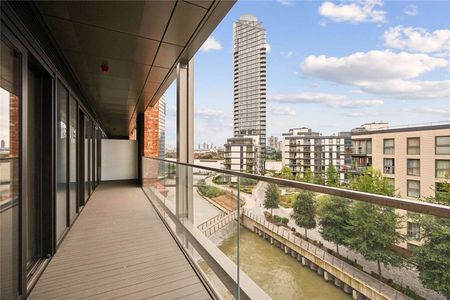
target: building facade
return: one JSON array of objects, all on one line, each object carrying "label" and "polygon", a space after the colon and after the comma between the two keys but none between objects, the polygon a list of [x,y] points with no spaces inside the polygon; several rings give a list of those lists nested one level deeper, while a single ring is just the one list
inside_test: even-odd
[{"label": "building facade", "polygon": [[240,137],[230,138],[227,140],[227,144],[225,144],[224,161],[224,167],[229,170],[240,171],[251,173],[257,173],[262,168],[259,164],[261,161],[260,154],[261,156],[261,149],[258,143],[259,141],[259,136],[246,136],[244,137]]},{"label": "building facade", "polygon": [[283,133],[283,144],[282,157],[283,165],[290,167],[293,175],[303,177],[308,170],[311,170],[312,174],[316,177],[326,178],[326,173],[330,164],[335,167],[339,174],[339,179],[342,184],[346,181],[346,171],[350,168],[351,162],[350,148],[351,146],[351,136],[349,132],[342,132],[337,135],[325,136],[308,128],[303,127],[290,129],[288,133]]},{"label": "building facade", "polygon": [[146,129],[144,133],[144,156],[149,157],[153,157],[164,158],[165,150],[165,110],[166,112],[165,103],[165,96],[163,95],[155,104],[154,106],[148,107],[145,112],[144,119]]},{"label": "building facade", "polygon": [[[353,163],[352,168],[357,174],[362,172],[365,168],[371,166],[382,172],[384,176],[390,180],[398,197],[416,200],[418,199],[435,198],[439,199],[446,186],[443,182],[449,182],[450,170],[450,124],[429,126],[397,128],[379,127],[364,129],[364,125],[357,130],[352,132],[352,159]],[[405,233],[409,239],[399,246],[411,249],[420,244],[420,230],[417,224],[408,219],[406,224],[401,230]],[[398,210],[398,214],[405,214],[405,211]]]},{"label": "building facade", "polygon": [[[264,167],[266,148],[266,47],[266,32],[257,18],[251,15],[243,15],[240,19],[233,24],[234,55],[233,59],[234,65],[234,138],[242,138],[249,137],[253,140],[253,136],[257,136],[257,144],[254,146],[259,149],[258,161],[253,161],[259,168],[251,168],[260,174],[264,174]],[[236,140],[230,139],[227,144],[232,144]]]}]

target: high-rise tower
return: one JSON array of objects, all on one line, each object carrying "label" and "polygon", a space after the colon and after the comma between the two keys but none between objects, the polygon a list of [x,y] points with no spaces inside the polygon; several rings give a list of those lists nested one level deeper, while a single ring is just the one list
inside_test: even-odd
[{"label": "high-rise tower", "polygon": [[[255,16],[246,14],[233,24],[234,58],[234,143],[228,142],[225,148],[227,153],[227,145],[233,144],[237,148],[237,141],[243,138],[249,138],[256,142],[252,146],[252,151],[248,151],[249,144],[245,142],[246,151],[240,151],[240,164],[244,161],[252,162],[252,167],[248,162],[245,167],[241,165],[239,169],[249,171],[250,167],[254,173],[264,174],[264,170],[266,149],[266,53],[267,51],[266,32],[262,25]],[[234,154],[229,153],[230,161],[225,161],[225,166],[231,169],[238,169],[227,166],[233,165],[232,159]],[[252,152],[253,159],[248,159],[251,157],[243,157],[246,152]]]}]

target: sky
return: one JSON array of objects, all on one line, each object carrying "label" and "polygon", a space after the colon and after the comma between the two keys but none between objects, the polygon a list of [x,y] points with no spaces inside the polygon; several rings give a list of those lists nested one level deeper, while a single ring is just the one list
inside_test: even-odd
[{"label": "sky", "polygon": [[[195,100],[195,146],[205,143],[222,146],[232,134],[233,88],[232,25],[241,15],[249,13],[257,17],[267,32],[268,51],[267,60],[267,135],[280,136],[291,128],[308,127],[324,134],[331,134],[349,130],[367,122],[386,121],[392,126],[422,123],[450,121],[450,1],[393,1],[371,0],[343,1],[307,1],[275,0],[270,1],[238,1],[218,26],[195,56],[194,96]],[[166,93],[167,99],[166,144],[169,149],[175,146],[175,89],[173,84]]]}]

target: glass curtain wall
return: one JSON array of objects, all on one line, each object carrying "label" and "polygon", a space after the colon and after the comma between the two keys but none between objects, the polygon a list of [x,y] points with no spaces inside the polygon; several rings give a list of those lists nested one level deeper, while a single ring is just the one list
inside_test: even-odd
[{"label": "glass curtain wall", "polygon": [[67,135],[68,113],[68,90],[58,81],[57,96],[57,120],[56,127],[57,131],[56,144],[56,234],[57,240],[60,240],[67,226],[67,216],[68,212],[67,208],[68,186],[67,182],[68,176],[67,156],[68,152],[68,139]]},{"label": "glass curtain wall", "polygon": [[72,223],[77,213],[77,150],[77,132],[78,128],[77,125],[77,121],[78,109],[76,100],[72,97],[70,97],[70,126],[69,159],[69,174],[70,172],[69,181],[69,186],[70,194],[69,192],[70,214],[70,223]]},{"label": "glass curtain wall", "polygon": [[91,189],[90,188],[90,151],[91,147],[90,146],[90,140],[91,122],[85,115],[84,124],[84,193],[85,197],[84,199],[86,204],[86,202],[90,194]]},{"label": "glass curtain wall", "polygon": [[21,80],[20,79],[21,56],[19,52],[6,41],[2,37],[1,44],[0,103],[0,223],[0,299],[14,299],[18,297],[19,293],[19,266],[18,261],[20,252],[18,247],[19,235],[18,229],[19,223],[20,180],[19,163],[20,158],[19,121]]}]

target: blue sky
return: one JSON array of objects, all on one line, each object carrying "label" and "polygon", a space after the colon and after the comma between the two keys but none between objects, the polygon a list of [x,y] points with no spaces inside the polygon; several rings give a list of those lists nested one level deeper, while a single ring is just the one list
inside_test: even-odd
[{"label": "blue sky", "polygon": [[[349,130],[366,122],[387,121],[393,126],[399,125],[443,121],[450,121],[450,1],[391,1],[371,0],[345,1],[281,1],[238,1],[195,57],[195,145],[205,142],[223,146],[227,138],[232,136],[233,85],[232,62],[232,23],[242,15],[248,13],[255,15],[267,31],[267,38],[270,50],[267,57],[267,135],[280,136],[290,128],[304,126],[326,134]],[[166,93],[168,101],[167,132],[167,147],[175,146],[175,119],[173,115],[175,92],[172,86]]]}]

